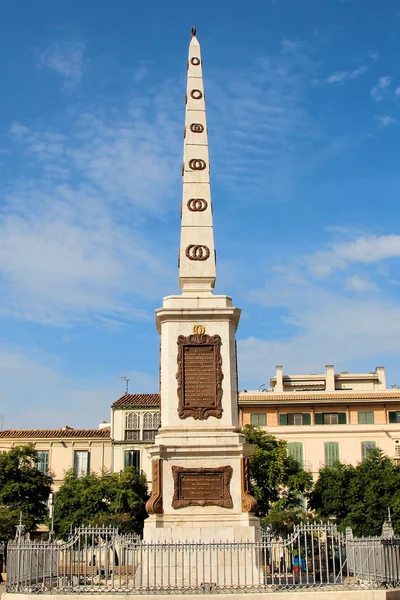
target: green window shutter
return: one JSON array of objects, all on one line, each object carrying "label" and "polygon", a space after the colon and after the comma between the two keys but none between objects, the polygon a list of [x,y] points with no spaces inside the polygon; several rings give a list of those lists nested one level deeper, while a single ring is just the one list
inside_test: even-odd
[{"label": "green window shutter", "polygon": [[390,411],[389,414],[389,423],[396,423],[396,412],[394,411]]},{"label": "green window shutter", "polygon": [[87,462],[86,471],[86,475],[89,475],[90,473],[90,453],[88,450],[87,455]]},{"label": "green window shutter", "polygon": [[371,449],[376,447],[376,442],[372,441],[363,441],[365,442],[361,442],[362,454],[362,460],[364,460],[368,457],[368,453]]},{"label": "green window shutter", "polygon": [[140,451],[138,450],[125,450],[124,453],[124,467],[134,467],[138,469],[140,469]]},{"label": "green window shutter", "polygon": [[334,463],[339,460],[339,443],[337,442],[325,442],[324,448],[325,452],[325,466],[329,466],[329,467],[333,466]]},{"label": "green window shutter", "polygon": [[303,425],[311,425],[311,414],[309,413],[303,413]]},{"label": "green window shutter", "polygon": [[346,424],[347,420],[346,415],[346,413],[338,413],[338,424]]},{"label": "green window shutter", "polygon": [[280,425],[287,425],[288,423],[288,415],[286,414],[280,414],[279,417],[279,421]]},{"label": "green window shutter", "polygon": [[315,419],[315,424],[323,424],[323,413],[315,413],[314,417]]},{"label": "green window shutter", "polygon": [[303,449],[303,443],[301,442],[290,442],[292,443],[288,443],[288,454],[295,460],[303,467],[304,462]]},{"label": "green window shutter", "polygon": [[267,424],[266,415],[265,413],[254,413],[256,414],[251,414],[251,425],[260,426],[264,426]]}]

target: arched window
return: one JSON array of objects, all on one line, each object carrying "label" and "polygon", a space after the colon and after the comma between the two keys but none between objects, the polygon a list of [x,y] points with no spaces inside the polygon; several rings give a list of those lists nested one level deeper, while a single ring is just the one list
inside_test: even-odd
[{"label": "arched window", "polygon": [[133,413],[128,413],[126,416],[126,429],[139,429],[140,427],[140,415],[137,413],[131,412]]},{"label": "arched window", "polygon": [[140,439],[140,414],[132,412],[126,415],[126,419],[125,440],[131,440],[135,441]]},{"label": "arched window", "polygon": [[146,429],[153,429],[153,417],[152,413],[145,413],[143,419],[143,428]]}]

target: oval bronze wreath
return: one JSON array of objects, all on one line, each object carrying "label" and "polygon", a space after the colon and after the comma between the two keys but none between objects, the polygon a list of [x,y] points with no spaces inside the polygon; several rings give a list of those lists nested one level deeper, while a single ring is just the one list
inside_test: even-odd
[{"label": "oval bronze wreath", "polygon": [[204,131],[204,127],[202,124],[198,123],[192,123],[190,126],[190,128],[191,132],[196,133],[201,133]]},{"label": "oval bronze wreath", "polygon": [[197,57],[192,57],[190,61],[192,65],[196,66],[200,65],[200,61],[201,62],[199,58]]},{"label": "oval bronze wreath", "polygon": [[197,212],[202,212],[206,210],[208,206],[208,204],[206,200],[201,198],[192,198],[187,202],[187,206],[190,211]]},{"label": "oval bronze wreath", "polygon": [[193,170],[204,170],[206,167],[206,162],[202,159],[198,159],[194,158],[189,161],[189,168]]},{"label": "oval bronze wreath", "polygon": [[208,247],[204,245],[189,245],[186,249],[185,253],[186,257],[190,259],[190,260],[203,261],[208,259],[210,255],[210,251]]}]

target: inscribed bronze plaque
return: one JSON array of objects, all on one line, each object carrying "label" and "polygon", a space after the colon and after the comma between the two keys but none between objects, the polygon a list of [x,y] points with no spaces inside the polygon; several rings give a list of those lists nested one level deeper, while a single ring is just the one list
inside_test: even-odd
[{"label": "inscribed bronze plaque", "polygon": [[178,336],[178,370],[177,374],[178,386],[177,390],[179,402],[178,413],[181,418],[191,417],[202,420],[212,416],[222,418],[222,362],[220,349],[221,345],[221,339],[219,335],[210,336],[205,334],[195,334],[186,336]]},{"label": "inscribed bronze plaque", "polygon": [[228,466],[213,468],[188,468],[173,466],[172,471],[174,482],[174,494],[172,504],[172,508],[180,508],[193,505],[198,505],[203,506],[210,505],[221,506],[227,508],[232,508],[233,504],[230,492],[230,482],[232,474],[232,467]]}]

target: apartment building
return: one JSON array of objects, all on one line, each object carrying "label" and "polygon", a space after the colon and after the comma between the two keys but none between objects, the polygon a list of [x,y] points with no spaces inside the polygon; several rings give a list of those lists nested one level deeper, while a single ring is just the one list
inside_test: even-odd
[{"label": "apartment building", "polygon": [[38,459],[37,467],[40,471],[51,474],[54,479],[53,490],[58,491],[66,471],[73,469],[76,475],[82,476],[92,472],[100,472],[104,469],[110,470],[112,465],[112,449],[109,424],[101,424],[98,429],[74,429],[68,426],[53,430],[10,430],[0,431],[0,452],[6,452],[15,446],[25,445],[29,443],[33,444],[38,453]]},{"label": "apartment building", "polygon": [[357,374],[344,372],[336,374],[332,365],[326,365],[324,374],[300,375],[284,375],[282,366],[276,366],[276,375],[271,379],[269,388],[255,391],[245,390],[239,393],[240,416],[242,425],[251,424],[260,426],[269,433],[288,442],[288,452],[316,476],[321,467],[332,464],[337,460],[347,463],[356,464],[364,458],[372,447],[380,447],[387,455],[400,460],[400,389],[386,389],[385,367],[377,367],[373,373]]}]

